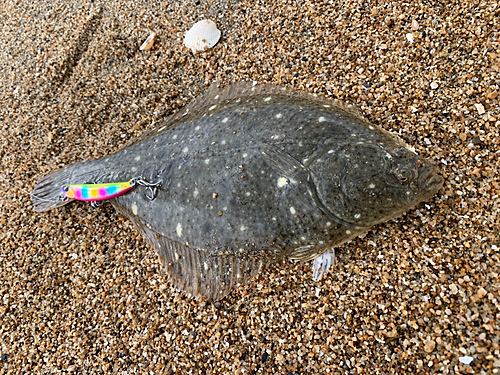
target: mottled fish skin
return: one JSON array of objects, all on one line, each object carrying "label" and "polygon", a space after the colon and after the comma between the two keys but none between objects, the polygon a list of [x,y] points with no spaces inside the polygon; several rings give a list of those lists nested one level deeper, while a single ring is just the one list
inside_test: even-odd
[{"label": "mottled fish skin", "polygon": [[[164,180],[154,200],[149,200],[143,188],[139,187],[111,201],[114,207],[133,222],[158,252],[174,284],[182,290],[211,299],[218,299],[253,277],[269,264],[291,258],[303,260],[313,259],[368,230],[374,225],[398,216],[418,203],[431,197],[441,188],[443,181],[428,161],[415,155],[401,140],[368,122],[354,111],[338,103],[274,86],[254,86],[242,83],[221,90],[213,88],[202,98],[130,146],[102,159],[74,165],[65,179],[59,173],[59,185],[86,182],[77,180],[79,175],[92,176],[95,182],[126,181],[136,176],[143,176],[150,182]],[[46,194],[49,176],[39,183],[46,189],[33,192],[36,207],[36,195],[55,197]],[[40,204],[39,210],[50,208]],[[65,204],[58,202],[51,207]]]}]

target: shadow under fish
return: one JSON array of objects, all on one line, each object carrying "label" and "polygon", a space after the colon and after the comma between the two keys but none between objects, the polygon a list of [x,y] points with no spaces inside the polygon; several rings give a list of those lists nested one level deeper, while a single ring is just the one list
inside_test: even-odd
[{"label": "shadow under fish", "polygon": [[[127,147],[101,159],[77,163],[42,178],[32,194],[35,210],[39,212],[62,206],[78,196],[67,197],[66,186],[88,186],[90,182],[105,185],[134,181],[133,186],[120,185],[125,191],[111,197],[110,201],[117,211],[129,218],[158,253],[173,284],[178,288],[194,295],[216,300],[252,279],[270,264],[290,259],[314,260],[314,277],[319,278],[327,271],[334,258],[334,248],[369,230],[372,226],[398,216],[421,202],[431,198],[443,185],[443,179],[429,161],[416,155],[402,140],[367,121],[353,108],[338,102],[276,86],[239,83],[220,89],[214,86],[203,96]],[[109,199],[102,195],[92,201]]]}]

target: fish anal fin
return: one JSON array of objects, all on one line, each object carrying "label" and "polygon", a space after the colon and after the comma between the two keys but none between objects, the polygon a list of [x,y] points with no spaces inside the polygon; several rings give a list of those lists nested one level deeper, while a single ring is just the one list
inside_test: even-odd
[{"label": "fish anal fin", "polygon": [[271,263],[271,259],[266,257],[246,257],[232,253],[217,255],[211,254],[204,250],[193,248],[163,236],[140,221],[138,217],[119,204],[112,202],[119,213],[130,219],[139,230],[148,243],[156,250],[172,284],[178,289],[195,297],[211,300],[219,300],[238,287],[245,284],[256,276]]}]

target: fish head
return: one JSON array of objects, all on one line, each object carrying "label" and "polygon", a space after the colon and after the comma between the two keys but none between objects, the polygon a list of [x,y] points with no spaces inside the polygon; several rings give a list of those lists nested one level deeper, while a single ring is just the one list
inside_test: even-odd
[{"label": "fish head", "polygon": [[436,168],[427,160],[419,156],[404,146],[393,147],[378,143],[366,144],[359,143],[342,148],[338,153],[332,154],[330,162],[323,160],[325,166],[332,165],[331,170],[327,173],[322,173],[320,178],[316,178],[316,186],[318,197],[326,209],[332,216],[340,219],[339,221],[357,226],[368,227],[388,220],[398,216],[419,203],[431,198],[442,186],[444,180],[437,172]]}]

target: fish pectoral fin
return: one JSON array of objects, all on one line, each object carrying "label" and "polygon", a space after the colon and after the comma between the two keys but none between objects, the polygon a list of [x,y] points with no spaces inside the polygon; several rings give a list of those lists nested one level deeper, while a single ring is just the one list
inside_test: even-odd
[{"label": "fish pectoral fin", "polygon": [[326,274],[331,266],[335,260],[335,252],[334,248],[332,248],[327,250],[322,254],[318,256],[314,259],[313,268],[313,280],[317,281],[325,274]]},{"label": "fish pectoral fin", "polygon": [[309,174],[309,170],[302,164],[297,160],[287,153],[279,148],[273,145],[266,144],[262,144],[260,148],[261,153],[264,159],[269,166],[280,173],[282,176],[287,178],[291,180],[297,180],[299,174],[304,173]]}]

